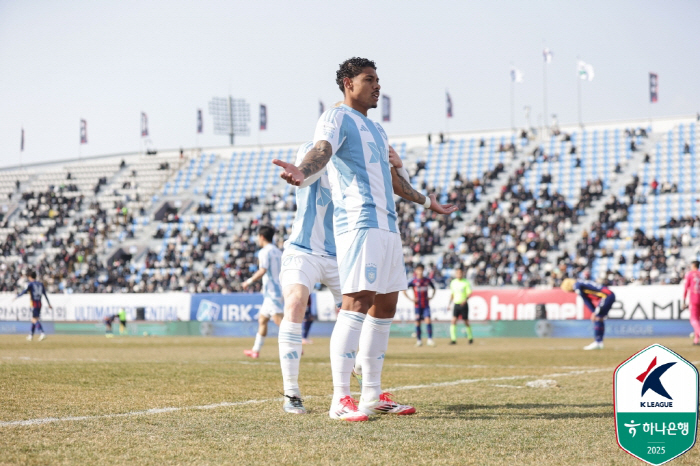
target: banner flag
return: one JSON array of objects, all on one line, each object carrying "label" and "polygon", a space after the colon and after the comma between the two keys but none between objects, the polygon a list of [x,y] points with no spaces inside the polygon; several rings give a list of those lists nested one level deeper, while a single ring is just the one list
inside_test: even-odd
[{"label": "banner flag", "polygon": [[382,121],[385,122],[390,122],[391,116],[391,101],[390,97],[386,95],[382,95]]},{"label": "banner flag", "polygon": [[323,114],[325,110],[325,108],[323,102],[319,100],[319,116]]},{"label": "banner flag", "polygon": [[147,116],[143,111],[141,114],[141,137],[147,137],[148,135],[148,123]]},{"label": "banner flag", "polygon": [[512,67],[510,71],[511,81],[514,83],[522,83],[524,75],[523,75],[522,71],[521,71],[514,67]]},{"label": "banner flag", "polygon": [[582,61],[578,59],[577,66],[577,71],[580,79],[590,81],[592,81],[594,77],[594,71],[593,66]]},{"label": "banner flag", "polygon": [[453,116],[453,107],[451,98],[449,92],[446,91],[446,114],[447,118],[452,118]]},{"label": "banner flag", "polygon": [[546,48],[543,50],[543,54],[544,62],[547,63],[552,63],[553,53],[550,49]]},{"label": "banner flag", "polygon": [[259,128],[261,131],[266,130],[267,124],[267,116],[266,105],[260,104],[260,128]]},{"label": "banner flag", "polygon": [[197,113],[197,133],[199,134],[203,133],[203,123],[202,110],[198,108]]},{"label": "banner flag", "polygon": [[650,102],[655,104],[658,100],[658,74],[649,72],[649,82]]},{"label": "banner flag", "polygon": [[22,127],[21,132],[21,145],[20,149],[22,153],[24,149],[24,130]]},{"label": "banner flag", "polygon": [[80,125],[80,144],[86,144],[87,142],[87,125],[86,120],[82,119],[81,118]]}]

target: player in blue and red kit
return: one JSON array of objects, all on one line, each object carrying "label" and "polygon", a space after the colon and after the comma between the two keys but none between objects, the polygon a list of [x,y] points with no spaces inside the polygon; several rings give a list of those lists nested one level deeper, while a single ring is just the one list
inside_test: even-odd
[{"label": "player in blue and red kit", "polygon": [[42,304],[42,297],[46,297],[47,302],[49,309],[53,309],[49,301],[44,285],[40,282],[36,281],[36,273],[32,271],[27,274],[29,281],[28,287],[15,298],[16,299],[29,292],[32,311],[32,320],[31,333],[27,336],[27,340],[32,341],[35,330],[39,330],[41,333],[39,340],[45,339],[45,334],[40,320],[40,316]]},{"label": "player in blue and red kit", "polygon": [[[424,276],[424,265],[418,264],[414,269],[415,276],[408,284],[408,288],[413,290],[414,297],[412,300],[404,289],[403,293],[407,298],[415,303],[416,334],[417,340],[416,346],[422,346],[421,333],[421,321],[425,322],[428,335],[427,346],[436,346],[431,336],[433,336],[429,301],[434,297],[436,290],[432,280]],[[432,292],[429,297],[429,288],[432,288]]]},{"label": "player in blue and red kit", "polygon": [[608,313],[616,299],[614,294],[608,287],[600,285],[591,281],[577,281],[573,279],[566,279],[562,282],[561,289],[568,292],[576,292],[582,299],[587,308],[592,312],[591,320],[594,324],[594,335],[595,341],[583,348],[585,350],[604,349],[603,340],[605,329],[604,321]]}]

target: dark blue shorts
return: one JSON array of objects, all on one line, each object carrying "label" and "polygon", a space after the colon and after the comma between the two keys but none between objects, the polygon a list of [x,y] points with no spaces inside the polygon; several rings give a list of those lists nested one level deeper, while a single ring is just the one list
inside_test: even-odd
[{"label": "dark blue shorts", "polygon": [[416,320],[422,320],[426,318],[431,318],[431,312],[429,307],[421,308],[416,306],[415,311],[415,316]]},{"label": "dark blue shorts", "polygon": [[598,317],[606,317],[609,311],[614,303],[616,299],[614,294],[612,294],[600,301],[597,307]]},{"label": "dark blue shorts", "polygon": [[42,307],[36,307],[32,309],[32,318],[40,318],[41,308]]}]

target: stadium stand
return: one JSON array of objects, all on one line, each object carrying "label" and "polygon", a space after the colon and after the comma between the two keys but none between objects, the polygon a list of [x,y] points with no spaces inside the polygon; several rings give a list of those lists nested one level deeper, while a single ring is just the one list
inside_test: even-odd
[{"label": "stadium stand", "polygon": [[[455,266],[463,266],[476,285],[556,286],[564,275],[586,277],[610,283],[678,283],[689,260],[698,257],[698,163],[695,158],[698,124],[688,119],[666,122],[662,132],[631,122],[586,128],[564,128],[543,141],[530,132],[491,131],[452,135],[442,144],[426,144],[418,137],[398,138],[392,142],[410,172],[414,186],[458,205],[460,210],[450,218],[439,217],[417,205],[399,200],[397,206],[408,269],[421,261],[438,283],[444,284]],[[211,150],[186,154],[174,151],[155,155],[134,155],[0,171],[0,291],[12,291],[27,268],[37,268],[51,292],[145,292],[175,290],[195,292],[234,292],[256,270],[254,236],[257,225],[270,222],[280,230],[277,240],[281,244],[290,229],[295,209],[293,188],[281,181],[271,159],[294,160],[298,144],[261,147]]]}]

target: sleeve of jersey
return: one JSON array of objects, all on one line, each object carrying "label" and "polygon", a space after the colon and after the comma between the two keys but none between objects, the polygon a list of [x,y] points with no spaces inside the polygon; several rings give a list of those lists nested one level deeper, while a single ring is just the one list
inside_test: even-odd
[{"label": "sleeve of jersey", "polygon": [[261,250],[259,254],[259,266],[260,268],[269,269],[270,264],[269,257],[267,253],[267,251]]},{"label": "sleeve of jersey", "polygon": [[[317,181],[327,170],[323,169],[318,172],[306,178],[297,189],[305,188],[311,185]],[[310,151],[313,146],[313,143],[308,143],[301,147],[298,152],[295,162],[295,166],[299,166],[303,160],[306,154]]]},{"label": "sleeve of jersey", "polygon": [[315,146],[318,141],[327,141],[331,146],[332,150],[332,154],[335,154],[345,140],[342,134],[342,124],[344,116],[343,112],[336,108],[333,108],[324,113],[318,121],[315,132],[313,142]]}]

